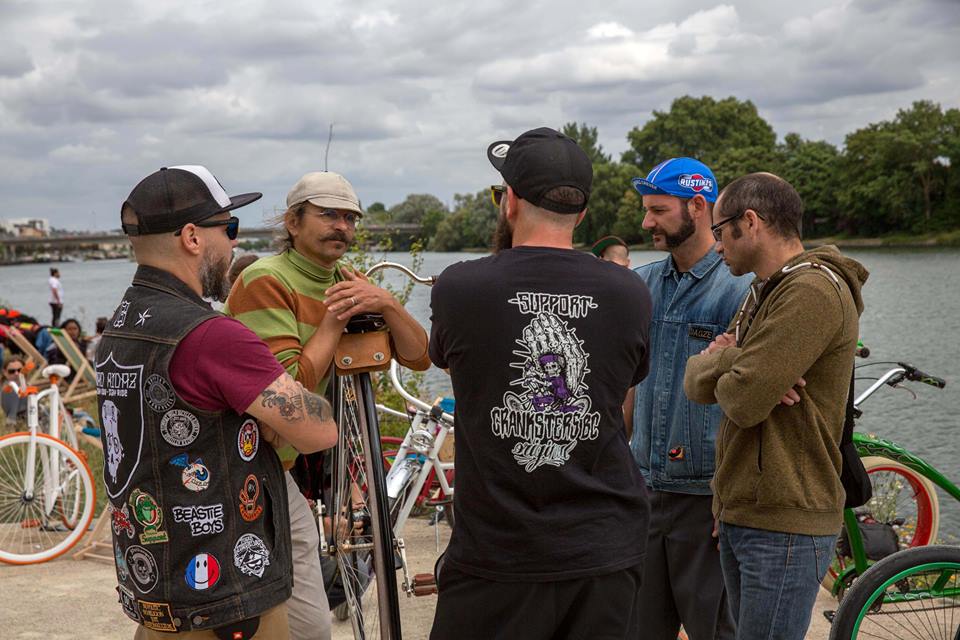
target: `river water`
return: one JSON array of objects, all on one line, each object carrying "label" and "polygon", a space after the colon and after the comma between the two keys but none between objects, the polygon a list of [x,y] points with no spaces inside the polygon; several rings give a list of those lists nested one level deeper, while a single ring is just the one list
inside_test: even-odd
[{"label": "river water", "polygon": [[[869,359],[862,362],[906,361],[949,382],[943,391],[922,384],[910,384],[917,398],[906,391],[885,387],[864,404],[859,430],[890,438],[928,460],[955,483],[960,483],[960,366],[960,287],[952,276],[960,272],[960,250],[850,250],[845,252],[862,262],[872,274],[864,290],[866,309],[861,320],[860,335],[872,351]],[[77,317],[87,333],[92,333],[96,316],[110,316],[135,271],[135,264],[125,261],[95,261],[59,264],[65,293],[64,318]],[[48,265],[0,266],[0,301],[48,323],[50,316],[47,285]],[[942,511],[941,536],[952,543],[960,539],[960,505],[940,491]],[[478,258],[478,253],[426,253],[420,272],[429,275],[439,274],[450,263]],[[429,288],[417,286],[407,306],[417,319],[429,328]],[[441,370],[431,369],[426,383],[432,393],[449,393],[449,381]],[[638,251],[630,253],[634,267],[664,257],[660,252]],[[860,369],[858,376],[876,376],[887,370],[881,365]],[[410,255],[402,253],[385,254],[384,258],[409,265]],[[869,381],[858,381],[858,389],[864,389]]]}]

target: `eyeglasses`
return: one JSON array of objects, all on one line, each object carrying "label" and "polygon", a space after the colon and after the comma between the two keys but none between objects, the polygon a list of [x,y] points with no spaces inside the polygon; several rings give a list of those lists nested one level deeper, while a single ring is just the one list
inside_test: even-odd
[{"label": "eyeglasses", "polygon": [[22,371],[22,367],[19,368],[11,369],[10,368],[6,369],[6,373],[11,375],[20,373]]},{"label": "eyeglasses", "polygon": [[317,211],[311,212],[326,222],[333,224],[340,220],[342,218],[348,226],[355,227],[359,216],[356,213],[347,211],[340,211],[333,209],[325,209],[318,212]]},{"label": "eyeglasses", "polygon": [[[234,216],[228,219],[211,221],[210,220],[193,223],[195,227],[210,227],[225,226],[226,235],[231,240],[238,238],[239,228],[239,218]],[[183,228],[180,228],[173,234],[178,236],[182,234]]]},{"label": "eyeglasses", "polygon": [[505,185],[491,185],[490,189],[491,193],[491,199],[495,207],[499,208],[503,197],[506,192],[507,188]]},{"label": "eyeglasses", "polygon": [[722,227],[727,224],[742,217],[747,212],[744,210],[719,222],[711,226],[711,231],[716,242],[720,242],[722,239],[722,234],[723,232]]}]

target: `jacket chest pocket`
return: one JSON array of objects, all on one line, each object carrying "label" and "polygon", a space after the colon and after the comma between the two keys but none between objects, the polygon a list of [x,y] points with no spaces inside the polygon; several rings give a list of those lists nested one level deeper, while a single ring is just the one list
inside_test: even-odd
[{"label": "jacket chest pocket", "polygon": [[707,478],[713,475],[715,467],[715,442],[717,430],[722,413],[718,405],[702,405],[687,400],[682,390],[682,382],[687,358],[699,354],[723,329],[720,325],[712,323],[689,323],[680,339],[686,342],[686,351],[677,349],[682,360],[676,380],[677,405],[664,451],[666,476],[672,478]]}]

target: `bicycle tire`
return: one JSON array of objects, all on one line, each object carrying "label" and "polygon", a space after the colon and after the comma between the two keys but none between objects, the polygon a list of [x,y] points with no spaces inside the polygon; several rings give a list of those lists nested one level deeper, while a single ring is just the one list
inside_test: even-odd
[{"label": "bicycle tire", "polygon": [[[0,437],[0,561],[12,564],[30,564],[44,562],[55,558],[72,548],[86,532],[93,517],[96,499],[93,476],[85,460],[61,441],[48,435],[22,432]],[[83,508],[74,527],[60,531],[58,526],[61,515],[57,506],[59,496],[50,496],[66,485],[76,487],[83,492],[82,500]],[[36,437],[34,496],[28,500],[24,496],[25,477],[30,440]],[[59,467],[58,478],[52,478],[54,467]],[[60,465],[61,460],[70,463]]]},{"label": "bicycle tire", "polygon": [[[930,480],[900,462],[881,456],[869,456],[862,458],[873,488],[873,498],[864,506],[878,522],[892,523],[898,518],[904,518],[904,523],[895,527],[902,549],[929,545],[935,542],[939,527],[939,502],[934,485]],[[832,592],[838,575],[846,568],[848,559],[837,553],[837,557],[831,565],[821,583],[825,589]]]},{"label": "bicycle tire", "polygon": [[376,408],[369,373],[334,377],[334,395],[339,428],[338,443],[333,475],[333,506],[331,510],[334,553],[343,581],[354,637],[360,640],[375,638],[398,640],[401,636],[393,534],[385,490],[383,456],[380,446]]},{"label": "bicycle tire", "polygon": [[960,548],[940,544],[907,549],[880,560],[864,573],[848,591],[835,616],[831,629],[830,640],[856,640],[865,639],[898,640],[902,638],[938,640],[956,640],[960,635]]}]

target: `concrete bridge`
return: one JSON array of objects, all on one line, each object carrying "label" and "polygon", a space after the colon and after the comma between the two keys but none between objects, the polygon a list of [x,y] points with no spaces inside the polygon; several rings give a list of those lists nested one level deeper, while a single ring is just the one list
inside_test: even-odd
[{"label": "concrete bridge", "polygon": [[[48,237],[30,237],[0,238],[0,262],[4,263],[15,262],[19,257],[41,253],[80,253],[92,251],[126,251],[128,247],[127,236],[118,231],[95,234],[83,234]],[[372,242],[377,243],[388,237],[394,238],[416,236],[422,233],[422,228],[419,224],[403,223],[387,225],[365,224],[361,227]],[[260,240],[272,241],[277,232],[274,228],[259,228],[240,226],[239,241]]]}]

